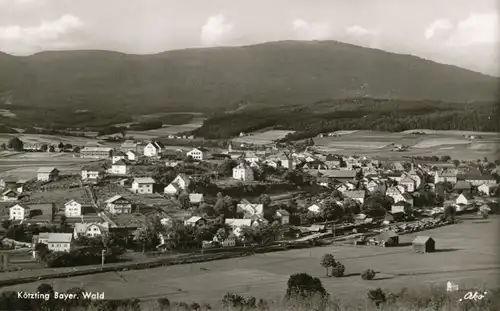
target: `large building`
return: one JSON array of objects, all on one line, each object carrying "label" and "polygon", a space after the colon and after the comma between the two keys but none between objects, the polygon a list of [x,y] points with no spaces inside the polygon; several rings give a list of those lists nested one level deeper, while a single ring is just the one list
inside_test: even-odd
[{"label": "large building", "polygon": [[243,163],[240,163],[239,165],[233,168],[233,175],[232,173],[233,178],[238,180],[245,181],[252,181],[254,180],[254,176],[253,171],[250,167]]},{"label": "large building", "polygon": [[40,181],[54,181],[58,179],[59,175],[59,170],[53,167],[42,167],[37,170],[37,180]]},{"label": "large building", "polygon": [[80,157],[83,158],[104,159],[106,159],[111,158],[113,149],[108,147],[84,147],[80,152]]}]

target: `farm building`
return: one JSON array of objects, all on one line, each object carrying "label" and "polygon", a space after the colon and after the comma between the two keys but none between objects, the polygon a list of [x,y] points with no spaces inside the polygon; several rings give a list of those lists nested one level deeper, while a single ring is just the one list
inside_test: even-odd
[{"label": "farm building", "polygon": [[29,216],[30,209],[27,206],[26,208],[18,204],[16,204],[16,205],[9,208],[9,219],[12,220],[23,220]]},{"label": "farm building", "polygon": [[116,195],[111,198],[105,201],[106,205],[106,209],[112,214],[130,214],[132,211],[132,206],[131,202],[127,199],[119,195]]},{"label": "farm building", "polygon": [[365,196],[366,194],[364,190],[355,190],[353,191],[347,191],[344,193],[344,197],[347,198],[351,199],[360,203],[361,204],[365,203],[364,202]]},{"label": "farm building", "polygon": [[458,181],[454,186],[453,190],[459,193],[470,193],[472,189],[472,185],[470,182],[462,181]]},{"label": "farm building", "polygon": [[496,180],[493,175],[489,174],[482,174],[478,173],[480,174],[474,174],[468,175],[465,177],[465,181],[473,185],[474,186],[479,186],[483,184],[486,184],[492,186],[496,184]]},{"label": "farm building", "polygon": [[103,159],[107,159],[111,157],[113,149],[112,148],[104,147],[84,147],[80,152],[80,157],[83,158]]},{"label": "farm building", "polygon": [[108,223],[76,223],[74,228],[74,232],[73,234],[75,239],[79,237],[79,236],[96,237],[101,236],[108,233],[109,231],[109,227]]},{"label": "farm building", "polygon": [[453,184],[455,184],[457,181],[457,171],[455,170],[444,170],[440,172],[435,172],[434,181],[435,185],[436,183],[445,182],[449,182]]},{"label": "farm building", "polygon": [[2,201],[17,201],[19,197],[19,193],[16,191],[12,189],[5,190],[7,191],[2,192]]},{"label": "farm building", "polygon": [[73,234],[69,233],[50,233],[48,237],[47,243],[48,247],[49,250],[57,252],[69,252],[72,248],[74,240],[73,239]]},{"label": "farm building", "polygon": [[377,240],[379,241],[383,241],[385,242],[385,246],[395,246],[399,244],[399,238],[398,234],[391,230],[383,232],[382,233],[378,235]]},{"label": "farm building", "polygon": [[199,148],[195,148],[185,154],[188,156],[192,157],[192,159],[200,161],[203,161],[207,156],[207,152],[206,150],[202,148],[198,149]]},{"label": "farm building", "polygon": [[126,140],[128,141],[123,142],[120,148],[121,151],[127,153],[130,151],[137,153],[139,148],[138,147],[138,143],[135,142],[130,140]]},{"label": "farm building", "polygon": [[181,192],[182,190],[186,190],[191,182],[188,176],[184,174],[179,174],[169,185],[164,188],[164,192],[165,194],[174,195]]},{"label": "farm building", "polygon": [[118,175],[124,175],[128,174],[128,169],[127,162],[124,160],[122,159],[112,164],[111,170],[111,174]]},{"label": "farm building", "polygon": [[123,151],[117,150],[113,150],[112,153],[112,164],[113,164],[121,160],[123,160],[127,158],[127,156]]},{"label": "farm building", "polygon": [[80,217],[82,214],[82,204],[74,200],[70,200],[64,204],[65,212],[65,216],[68,217]]},{"label": "farm building", "polygon": [[289,222],[290,214],[285,210],[281,209],[276,211],[276,217],[280,219],[281,225],[285,225],[290,223]]},{"label": "farm building", "polygon": [[431,237],[425,236],[417,236],[413,241],[412,243],[414,251],[419,253],[423,253],[434,252],[435,250],[435,241]]},{"label": "farm building", "polygon": [[232,174],[233,178],[238,180],[245,181],[253,181],[254,177],[253,170],[248,166],[244,163],[240,163],[239,165],[233,168],[233,172]]},{"label": "farm building", "polygon": [[59,170],[53,167],[42,167],[37,170],[37,180],[40,181],[54,181],[58,179],[59,175]]}]

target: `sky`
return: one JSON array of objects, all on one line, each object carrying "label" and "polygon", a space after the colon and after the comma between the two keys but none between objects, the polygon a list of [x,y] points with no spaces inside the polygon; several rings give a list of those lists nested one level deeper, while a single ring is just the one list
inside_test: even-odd
[{"label": "sky", "polygon": [[147,54],[180,49],[202,47],[251,45],[270,41],[293,40],[335,40],[396,53],[411,54],[443,63],[451,64],[500,77],[499,55],[500,51],[500,0],[0,0],[0,51],[15,55],[27,55],[46,50],[97,49],[139,54]]}]

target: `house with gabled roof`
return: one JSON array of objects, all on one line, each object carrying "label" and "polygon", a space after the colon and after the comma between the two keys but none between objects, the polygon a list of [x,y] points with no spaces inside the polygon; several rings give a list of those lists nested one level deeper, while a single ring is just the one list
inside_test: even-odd
[{"label": "house with gabled roof", "polygon": [[109,225],[106,221],[105,223],[75,223],[74,231],[73,234],[75,239],[79,238],[80,236],[93,237],[99,237],[105,235],[109,233]]},{"label": "house with gabled roof", "polygon": [[49,250],[55,252],[70,252],[74,245],[73,233],[50,233],[48,236],[47,245]]},{"label": "house with gabled roof", "polygon": [[188,226],[204,227],[207,223],[207,222],[203,217],[197,216],[193,216],[191,217],[185,221],[185,225]]},{"label": "house with gabled roof", "polygon": [[281,225],[284,225],[289,224],[290,216],[289,212],[285,210],[281,209],[278,209],[280,210],[277,210],[275,215],[280,221]]},{"label": "house with gabled roof", "polygon": [[59,177],[59,170],[54,167],[42,167],[37,170],[37,180],[40,181],[54,181],[58,179]]},{"label": "house with gabled roof", "polygon": [[144,148],[143,153],[144,156],[149,157],[156,157],[156,158],[161,156],[163,150],[163,146],[159,142],[155,141],[151,141],[151,142],[147,144]]},{"label": "house with gabled roof", "polygon": [[322,176],[329,178],[332,181],[341,182],[341,183],[345,182],[354,181],[356,178],[356,171],[354,170],[339,169],[336,169],[332,170],[325,170],[321,171]]},{"label": "house with gabled roof", "polygon": [[112,175],[127,175],[129,170],[128,169],[128,160],[122,159],[120,159],[120,160],[112,164],[110,171]]},{"label": "house with gabled roof", "polygon": [[183,191],[187,190],[191,182],[191,181],[187,175],[183,174],[179,174],[171,183],[164,188],[164,193],[170,195],[175,195]]},{"label": "house with gabled roof", "polygon": [[70,200],[64,204],[65,214],[66,217],[78,217],[82,216],[82,204],[78,202],[75,200]]},{"label": "house with gabled roof", "polygon": [[436,171],[434,177],[434,183],[447,182],[449,182],[453,184],[457,183],[457,171],[455,170],[444,170],[440,171]]},{"label": "house with gabled roof", "polygon": [[82,166],[81,175],[81,179],[84,181],[97,181],[101,179],[104,175],[104,168],[98,164],[90,164],[92,165],[87,165],[83,167]]},{"label": "house with gabled roof", "polygon": [[139,157],[139,154],[135,151],[130,150],[126,152],[127,160],[130,161],[137,161]]},{"label": "house with gabled roof", "polygon": [[123,151],[117,150],[113,150],[112,153],[112,164],[113,164],[121,160],[125,160],[127,157],[127,156]]},{"label": "house with gabled roof", "polygon": [[240,202],[242,203],[237,204],[237,212],[243,213],[244,215],[249,216],[256,215],[263,216],[264,214],[264,209],[263,204],[257,204],[251,203],[245,199]]},{"label": "house with gabled roof", "polygon": [[232,177],[235,179],[243,181],[252,181],[254,180],[254,176],[253,171],[250,167],[243,162],[240,163],[240,164],[233,168]]},{"label": "house with gabled roof", "polygon": [[349,190],[351,191],[347,191],[343,194],[345,199],[346,198],[351,199],[360,203],[361,205],[362,203],[363,205],[366,194],[367,193],[363,190]]},{"label": "house with gabled roof", "polygon": [[137,179],[136,177],[132,183],[132,190],[134,193],[143,194],[152,194],[153,192],[153,187],[155,183],[154,179],[150,177],[144,177],[140,178],[138,177]]},{"label": "house with gabled roof", "polygon": [[204,201],[204,195],[201,193],[190,193],[189,196],[190,205],[192,206],[196,206],[202,204]]},{"label": "house with gabled roof", "polygon": [[30,213],[30,208],[27,206],[25,207],[19,204],[17,204],[9,208],[9,220],[24,220],[24,219],[29,217]]},{"label": "house with gabled roof", "polygon": [[309,212],[311,212],[315,214],[319,214],[321,212],[321,208],[320,206],[316,204],[313,204],[307,208]]},{"label": "house with gabled roof", "polygon": [[6,201],[7,202],[12,201],[16,201],[19,199],[19,195],[20,195],[16,190],[12,189],[8,189],[2,192],[2,201]]},{"label": "house with gabled roof", "polygon": [[132,212],[132,205],[131,201],[124,197],[120,195],[116,195],[112,197],[105,201],[106,207],[106,208],[110,214],[131,214]]},{"label": "house with gabled roof", "polygon": [[407,192],[414,192],[416,187],[416,184],[414,179],[413,179],[409,176],[405,174],[404,175],[399,182],[399,184],[405,187]]},{"label": "house with gabled roof", "polygon": [[474,203],[474,196],[470,193],[462,193],[456,198],[455,203],[458,205],[468,205]]},{"label": "house with gabled roof", "polygon": [[191,157],[192,157],[193,160],[202,161],[207,157],[207,150],[203,148],[193,148],[192,150],[186,153],[186,156]]}]

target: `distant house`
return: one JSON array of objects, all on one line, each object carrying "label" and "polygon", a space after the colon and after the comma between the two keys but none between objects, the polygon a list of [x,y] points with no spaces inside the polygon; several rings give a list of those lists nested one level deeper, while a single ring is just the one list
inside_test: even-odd
[{"label": "distant house", "polygon": [[290,216],[290,215],[286,210],[280,209],[276,211],[276,217],[281,220],[281,225],[284,225],[289,224]]},{"label": "distant house", "polygon": [[363,205],[366,194],[364,190],[356,190],[352,191],[346,191],[344,194],[344,198],[346,198],[351,199],[360,203],[361,205],[362,203]]},{"label": "distant house", "polygon": [[64,204],[65,214],[66,217],[78,217],[82,216],[82,204],[74,200],[70,200]]},{"label": "distant house", "polygon": [[186,153],[186,156],[190,156],[195,160],[199,161],[203,161],[206,158],[207,154],[206,150],[202,149],[204,148],[197,149],[199,148],[195,148],[190,151]]},{"label": "distant house", "polygon": [[405,186],[407,191],[409,192],[413,192],[415,191],[416,183],[414,179],[407,175],[404,175],[399,182],[400,185]]},{"label": "distant house", "polygon": [[343,160],[341,156],[334,155],[330,154],[328,154],[325,158],[325,163],[330,169],[337,168],[342,166]]},{"label": "distant house", "polygon": [[402,213],[406,213],[407,208],[412,206],[411,204],[405,201],[399,201],[392,204],[391,209],[391,213],[393,214]]},{"label": "distant house", "polygon": [[138,151],[138,144],[135,142],[130,140],[126,140],[128,141],[123,142],[120,148],[121,151],[127,153],[130,151],[137,153]]},{"label": "distant house", "polygon": [[462,181],[457,181],[457,182],[454,186],[453,190],[460,193],[470,193],[472,189],[472,185],[470,182]]},{"label": "distant house", "polygon": [[132,183],[132,188],[133,192],[140,194],[152,194],[153,192],[153,186],[155,182],[153,178],[147,177],[143,177],[145,178],[135,178],[133,182]]},{"label": "distant house", "polygon": [[59,170],[53,167],[42,167],[37,170],[37,180],[40,181],[54,181],[58,179],[59,177]]},{"label": "distant house", "polygon": [[259,156],[252,152],[247,152],[245,155],[245,156],[244,160],[249,163],[259,162],[261,160]]},{"label": "distant house", "polygon": [[103,159],[107,159],[111,157],[113,149],[108,147],[84,147],[84,148],[80,150],[80,157],[83,158]]},{"label": "distant house", "polygon": [[491,195],[492,191],[492,190],[494,187],[488,184],[483,184],[478,187],[478,191],[479,193],[487,196]]},{"label": "distant house", "polygon": [[129,151],[126,153],[127,159],[127,160],[132,161],[137,161],[138,159],[138,155],[136,151]]},{"label": "distant house", "polygon": [[121,160],[123,160],[127,158],[127,156],[123,151],[117,150],[113,150],[112,153],[112,164],[113,164]]},{"label": "distant house", "polygon": [[0,178],[0,189],[13,189],[17,188],[17,186],[18,182],[16,178],[12,176],[6,176],[8,177],[4,177]]},{"label": "distant house", "polygon": [[233,178],[238,180],[245,181],[254,181],[254,177],[253,170],[243,162],[233,168],[233,175],[232,173]]},{"label": "distant house", "polygon": [[237,235],[235,236],[239,236],[239,231],[236,231],[236,229],[238,229],[242,227],[251,227],[252,223],[252,220],[250,219],[240,219],[230,218],[226,218],[225,220],[225,224],[231,227],[234,231],[233,232]]},{"label": "distant house", "polygon": [[12,189],[9,189],[2,192],[2,200],[7,202],[12,201],[17,201],[19,198],[19,193],[16,191]]},{"label": "distant house", "polygon": [[185,225],[188,226],[192,226],[201,227],[205,226],[207,222],[206,221],[203,217],[195,216],[192,217],[185,221]]},{"label": "distant house", "polygon": [[373,180],[369,180],[366,184],[366,189],[370,192],[372,193],[378,190],[379,188],[379,183],[377,181]]},{"label": "distant house", "polygon": [[199,205],[203,203],[204,201],[204,197],[202,193],[191,193],[190,195],[189,193],[189,198],[190,204],[191,206],[195,205]]},{"label": "distant house", "polygon": [[315,214],[319,214],[321,211],[321,207],[315,204],[312,205],[308,207],[308,211],[309,211]]},{"label": "distant house", "polygon": [[227,238],[223,240],[221,244],[222,244],[223,247],[234,247],[236,244],[236,235],[233,233],[231,233]]},{"label": "distant house", "polygon": [[282,155],[279,159],[281,166],[282,167],[286,169],[295,169],[296,165],[296,164],[290,155],[284,154],[286,155]]},{"label": "distant house", "polygon": [[246,200],[242,200],[242,202],[238,204],[237,205],[237,212],[242,213],[247,217],[255,215],[259,216],[263,216],[264,214],[264,209],[263,204],[255,204],[251,203]]},{"label": "distant house", "polygon": [[431,237],[425,236],[417,236],[413,241],[412,243],[414,251],[420,253],[425,253],[434,252],[435,250],[435,241]]},{"label": "distant house", "polygon": [[455,184],[457,181],[457,172],[454,170],[442,170],[441,172],[437,171],[435,173],[434,179],[434,183],[445,182],[449,182],[453,184]]},{"label": "distant house", "polygon": [[496,184],[496,180],[493,175],[489,174],[472,174],[470,175],[466,175],[465,180],[465,182],[467,182],[474,186],[479,186],[483,184],[486,184],[490,186],[494,186]]},{"label": "distant house", "polygon": [[50,233],[48,236],[47,245],[49,250],[55,252],[70,252],[74,245],[73,234],[69,233]]},{"label": "distant house", "polygon": [[467,205],[473,203],[474,201],[474,197],[469,193],[462,193],[457,198],[455,202],[457,204]]},{"label": "distant house", "polygon": [[82,180],[87,181],[96,181],[102,178],[104,174],[103,175],[104,170],[103,168],[97,165],[90,165],[88,166],[84,166],[81,171],[81,176]]},{"label": "distant house", "polygon": [[380,233],[379,236],[378,234],[377,240],[386,244],[383,245],[388,246],[395,246],[399,244],[399,238],[398,234],[391,230]]},{"label": "distant house", "polygon": [[127,199],[119,195],[116,195],[111,198],[105,201],[106,207],[106,208],[110,214],[131,214],[132,212],[132,206],[131,202]]},{"label": "distant house", "polygon": [[81,236],[92,237],[97,237],[105,235],[109,233],[109,227],[108,223],[75,223],[74,232],[73,234],[75,239],[76,239]]},{"label": "distant house", "polygon": [[126,161],[122,159],[120,159],[120,160],[112,164],[111,169],[111,174],[116,175],[127,175],[128,173],[128,166]]},{"label": "distant house", "polygon": [[187,190],[191,182],[188,176],[184,174],[179,174],[169,185],[164,188],[164,193],[170,195],[174,195],[186,190]]},{"label": "distant house", "polygon": [[356,171],[354,170],[336,169],[334,170],[327,170],[321,171],[322,176],[329,178],[332,181],[340,182],[341,183],[345,182],[354,181],[356,178]]},{"label": "distant house", "polygon": [[23,220],[28,217],[29,217],[30,213],[30,208],[28,207],[24,207],[18,204],[15,205],[9,208],[9,220]]},{"label": "distant house", "polygon": [[143,151],[144,156],[149,157],[160,157],[162,153],[163,147],[159,142],[153,141],[152,141],[145,146]]},{"label": "distant house", "polygon": [[276,161],[272,159],[267,159],[262,162],[264,166],[265,165],[269,167],[275,168],[275,169],[279,167],[279,163]]}]

